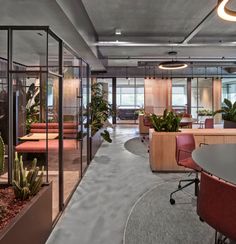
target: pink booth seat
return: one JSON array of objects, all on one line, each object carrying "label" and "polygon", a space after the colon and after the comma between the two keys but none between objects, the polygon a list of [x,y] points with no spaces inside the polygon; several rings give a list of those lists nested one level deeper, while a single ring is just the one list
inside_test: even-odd
[{"label": "pink booth seat", "polygon": [[[39,141],[27,141],[20,144],[15,147],[15,150],[20,153],[46,153],[46,142],[45,140],[41,140]],[[63,142],[63,150],[72,150],[76,149],[76,140],[70,140],[64,139]],[[57,140],[49,140],[48,143],[48,150],[51,151],[57,151],[59,148],[59,141]]]},{"label": "pink booth seat", "polygon": [[[71,122],[65,122],[67,123],[63,123],[63,130],[64,138],[77,138],[77,128],[78,124]],[[32,123],[30,127],[31,127],[30,132],[33,133],[46,133],[47,131],[46,126],[47,128],[46,123]],[[59,124],[57,123],[48,123],[48,133],[59,133]]]}]

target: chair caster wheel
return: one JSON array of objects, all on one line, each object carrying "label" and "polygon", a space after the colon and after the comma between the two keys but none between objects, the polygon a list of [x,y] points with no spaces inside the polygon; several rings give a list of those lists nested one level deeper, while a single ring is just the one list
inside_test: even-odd
[{"label": "chair caster wheel", "polygon": [[175,204],[175,201],[172,197],[170,200],[170,204],[173,205]]}]

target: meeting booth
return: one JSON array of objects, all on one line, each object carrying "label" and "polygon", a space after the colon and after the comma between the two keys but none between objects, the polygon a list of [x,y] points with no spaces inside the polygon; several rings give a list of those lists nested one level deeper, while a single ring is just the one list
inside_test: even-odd
[{"label": "meeting booth", "polygon": [[0,104],[0,133],[5,145],[5,169],[1,177],[1,182],[12,183],[13,165],[15,152],[23,156],[24,167],[28,167],[33,158],[37,158],[38,164],[45,167],[44,183],[53,182],[53,219],[55,220],[69,200],[72,194],[82,177],[89,163],[89,137],[90,133],[88,123],[88,106],[90,99],[90,66],[80,58],[78,54],[46,26],[41,27],[31,26],[1,26],[0,31]]}]

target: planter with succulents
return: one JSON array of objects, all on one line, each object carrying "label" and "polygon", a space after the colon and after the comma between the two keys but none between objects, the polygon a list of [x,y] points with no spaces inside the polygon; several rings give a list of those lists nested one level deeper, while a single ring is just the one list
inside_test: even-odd
[{"label": "planter with succulents", "polygon": [[[28,170],[23,167],[22,155],[19,159],[16,152],[14,163],[13,172],[13,182],[11,185],[7,184],[1,184],[0,191],[0,243],[9,244],[16,243],[33,244],[43,244],[47,240],[52,228],[52,184],[43,185],[44,169],[37,166],[37,161],[35,158]],[[2,174],[4,171],[4,144],[0,136],[0,170]]]}]

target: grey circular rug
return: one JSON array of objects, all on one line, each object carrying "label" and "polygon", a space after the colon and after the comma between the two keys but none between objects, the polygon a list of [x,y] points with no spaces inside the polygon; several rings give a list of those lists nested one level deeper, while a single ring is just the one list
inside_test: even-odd
[{"label": "grey circular rug", "polygon": [[127,141],[126,141],[124,145],[125,149],[134,154],[137,155],[148,158],[149,154],[148,156],[148,143],[146,141],[142,142],[141,141],[140,137],[136,137],[131,139]]},{"label": "grey circular rug", "polygon": [[205,223],[201,222],[196,212],[196,200],[188,193],[181,191],[175,195],[176,205],[169,205],[169,193],[175,189],[176,189],[177,183],[170,182],[166,182],[145,193],[136,203],[132,209],[127,222],[124,234],[124,244],[192,244],[210,244],[214,243],[214,230]]}]

